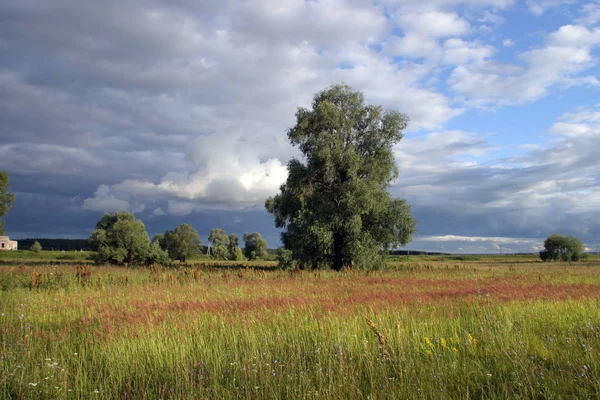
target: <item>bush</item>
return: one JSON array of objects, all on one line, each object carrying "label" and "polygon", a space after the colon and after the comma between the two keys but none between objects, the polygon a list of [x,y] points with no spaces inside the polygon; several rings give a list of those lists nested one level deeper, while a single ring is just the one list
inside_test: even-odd
[{"label": "bush", "polygon": [[42,251],[42,247],[40,243],[37,241],[35,241],[30,248],[30,249],[33,253],[38,254]]}]

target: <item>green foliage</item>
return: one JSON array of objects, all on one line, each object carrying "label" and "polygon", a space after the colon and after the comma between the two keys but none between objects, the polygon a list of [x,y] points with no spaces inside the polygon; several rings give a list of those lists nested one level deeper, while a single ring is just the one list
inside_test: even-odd
[{"label": "green foliage", "polygon": [[170,266],[170,260],[168,252],[161,248],[159,241],[152,241],[146,260],[146,265],[158,264],[162,266],[166,267]]},{"label": "green foliage", "polygon": [[160,246],[167,251],[171,259],[185,262],[187,258],[190,258],[201,254],[202,242],[198,233],[190,224],[180,224],[175,230],[166,232]]},{"label": "green foliage", "polygon": [[159,243],[159,247],[164,240],[164,234],[155,234],[155,235],[152,240],[151,244]]},{"label": "green foliage", "polygon": [[288,269],[292,270],[297,268],[298,265],[296,261],[294,260],[292,251],[282,248],[278,250],[277,259],[279,268],[284,269]]},{"label": "green foliage", "polygon": [[213,247],[212,251],[212,255],[213,259],[222,260],[228,260],[229,258],[229,251],[228,247],[222,244],[218,244]]},{"label": "green foliage", "polygon": [[228,248],[228,259],[234,261],[240,261],[245,259],[244,255],[242,251],[239,247],[239,240],[237,236],[237,235],[232,233],[228,237],[229,241]]},{"label": "green foliage", "polygon": [[253,233],[244,233],[243,237],[245,242],[245,247],[243,253],[245,257],[249,260],[254,260],[267,256],[267,243],[258,231]]},{"label": "green foliage", "polygon": [[578,261],[582,259],[582,254],[585,249],[583,242],[576,237],[573,236],[565,237],[558,234],[553,234],[544,241],[544,249],[540,253],[540,258],[544,261]]},{"label": "green foliage", "polygon": [[40,243],[37,241],[35,241],[31,247],[30,248],[30,249],[33,253],[38,254],[42,251],[42,247]]},{"label": "green foliage", "polygon": [[94,258],[97,262],[117,264],[138,265],[147,264],[149,260],[155,258],[151,254],[151,248],[149,238],[142,221],[135,219],[134,215],[126,211],[113,214],[105,213],[101,220],[96,224],[96,228],[92,233],[90,239],[94,246],[98,249]]},{"label": "green foliage", "polygon": [[221,245],[227,246],[229,243],[229,238],[224,230],[220,229],[212,229],[210,235],[208,239],[215,247]]},{"label": "green foliage", "polygon": [[8,212],[12,207],[15,197],[13,193],[8,191],[9,177],[7,171],[0,171],[0,235],[4,235],[5,231],[4,227],[6,222],[2,219]]},{"label": "green foliage", "polygon": [[391,147],[401,140],[408,121],[408,116],[395,111],[383,111],[380,106],[365,105],[363,95],[346,85],[335,85],[315,96],[311,110],[300,108],[296,114],[297,124],[287,132],[291,143],[299,148],[306,159],[306,164],[295,158],[288,163],[288,177],[279,194],[266,200],[266,210],[274,215],[276,227],[285,229],[281,236],[284,246],[301,268],[317,268],[321,263],[340,271],[344,267],[372,268],[382,264],[381,249],[388,250],[409,242],[415,230],[416,223],[405,200],[393,199],[386,190],[399,174]]},{"label": "green foliage", "polygon": [[220,229],[212,229],[208,239],[213,245],[212,256],[214,259],[225,260],[229,259],[229,246],[230,242],[229,238],[224,230]]}]

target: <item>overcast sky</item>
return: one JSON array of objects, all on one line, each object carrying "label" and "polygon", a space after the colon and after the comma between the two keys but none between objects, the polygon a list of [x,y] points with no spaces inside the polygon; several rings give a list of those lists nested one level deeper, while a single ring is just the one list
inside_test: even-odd
[{"label": "overcast sky", "polygon": [[7,218],[7,234],[13,237],[87,237],[105,211],[132,210],[145,224],[151,236],[185,222],[194,225],[205,241],[210,229],[220,227],[229,232],[261,231],[273,248],[279,246],[279,235],[263,206],[265,198],[275,193],[286,178],[286,162],[297,153],[287,142],[286,130],[293,125],[296,107],[309,105],[313,95],[334,83],[344,82],[364,92],[367,101],[404,112],[412,119],[404,140],[394,148],[401,175],[389,191],[409,201],[419,224],[411,249],[463,252],[537,251],[550,233],[579,236],[594,251],[600,240],[600,1],[561,0],[230,0],[1,0],[0,5],[0,168],[8,171],[17,200]]}]

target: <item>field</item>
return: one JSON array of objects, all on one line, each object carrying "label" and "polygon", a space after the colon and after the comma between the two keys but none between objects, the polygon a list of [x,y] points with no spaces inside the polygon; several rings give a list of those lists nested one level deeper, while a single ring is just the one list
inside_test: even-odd
[{"label": "field", "polygon": [[195,267],[172,269],[129,269],[112,267],[0,265],[0,398],[60,398],[103,399],[126,398],[254,399],[323,398],[331,399],[384,398],[600,398],[600,264],[595,259],[585,263],[539,263],[533,258],[432,259],[415,257],[390,261],[390,270],[379,272],[315,272],[293,273],[258,264],[235,265],[233,269],[206,262]]},{"label": "field", "polygon": [[17,251],[6,251],[0,252],[0,265],[10,265],[16,263],[24,263],[30,265],[45,265],[54,264],[58,265],[62,263],[77,263],[82,264],[87,263],[91,263],[90,259],[91,252],[87,251],[42,251],[38,253],[28,250],[21,250]]}]

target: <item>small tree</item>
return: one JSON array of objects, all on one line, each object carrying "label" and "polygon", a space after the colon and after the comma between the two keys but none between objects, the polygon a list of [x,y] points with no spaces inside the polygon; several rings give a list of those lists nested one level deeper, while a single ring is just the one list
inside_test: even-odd
[{"label": "small tree", "polygon": [[229,252],[228,247],[229,243],[229,239],[225,231],[221,229],[213,229],[210,234],[208,239],[213,245],[213,258],[225,260],[228,259]]},{"label": "small tree", "polygon": [[578,261],[582,258],[582,254],[585,249],[583,242],[576,237],[573,236],[565,237],[556,233],[549,236],[544,242],[544,249],[540,253],[540,258],[544,261]]},{"label": "small tree", "polygon": [[243,252],[246,257],[250,260],[255,260],[259,258],[263,257],[267,255],[267,243],[258,231],[253,233],[244,233],[243,237],[245,242],[245,247]]},{"label": "small tree", "polygon": [[36,254],[38,254],[42,251],[42,247],[40,243],[37,241],[35,241],[30,248],[30,250]]},{"label": "small tree", "polygon": [[150,247],[146,260],[146,265],[159,264],[166,267],[170,266],[171,262],[169,257],[168,252],[161,248],[159,240],[155,241],[153,240]]},{"label": "small tree", "polygon": [[126,211],[113,214],[105,213],[101,220],[96,224],[96,228],[92,233],[90,239],[92,244],[97,250],[95,256],[96,262],[105,262],[122,265],[120,264],[134,265],[147,264],[151,250],[149,237],[142,222],[136,219],[132,213]]},{"label": "small tree", "polygon": [[3,235],[5,232],[5,223],[3,219],[4,217],[12,207],[15,198],[14,194],[8,191],[9,177],[6,171],[0,171],[0,235]]},{"label": "small tree", "polygon": [[244,255],[242,251],[239,247],[239,240],[237,236],[237,235],[233,234],[233,233],[228,236],[229,240],[228,251],[228,256],[229,260],[238,261],[242,260],[244,259]]},{"label": "small tree", "polygon": [[175,230],[166,232],[162,240],[161,247],[167,250],[169,257],[174,260],[178,260],[184,262],[189,258],[193,257],[201,253],[202,244],[200,236],[192,226],[188,224],[180,224]]}]

